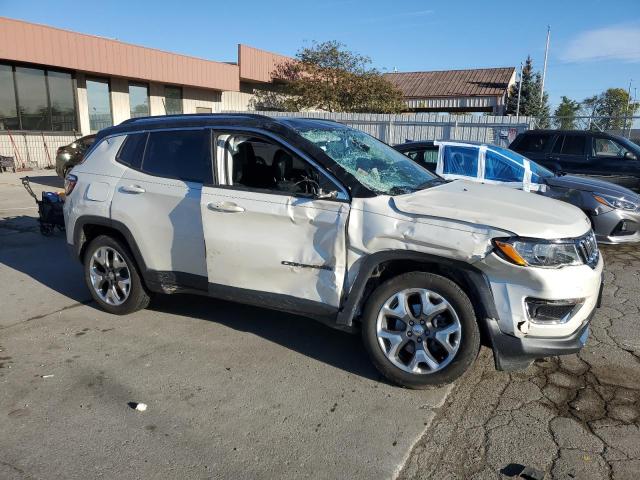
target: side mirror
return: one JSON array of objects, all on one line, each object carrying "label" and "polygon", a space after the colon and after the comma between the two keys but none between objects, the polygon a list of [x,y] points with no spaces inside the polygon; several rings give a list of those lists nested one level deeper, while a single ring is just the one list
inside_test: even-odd
[{"label": "side mirror", "polygon": [[633,153],[629,151],[628,151],[624,153],[624,158],[628,160],[637,160],[637,156]]},{"label": "side mirror", "polygon": [[337,198],[338,194],[338,192],[334,190],[334,191],[325,192],[321,190],[320,191],[316,196],[317,199],[328,199],[332,200]]}]

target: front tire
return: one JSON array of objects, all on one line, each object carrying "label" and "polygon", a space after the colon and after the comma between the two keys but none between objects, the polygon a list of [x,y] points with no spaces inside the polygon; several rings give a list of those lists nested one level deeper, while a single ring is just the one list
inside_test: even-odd
[{"label": "front tire", "polygon": [[362,319],[362,336],[365,347],[374,365],[391,382],[413,389],[419,389],[451,383],[462,375],[477,357],[480,344],[480,334],[473,307],[467,295],[452,281],[439,275],[421,272],[411,272],[395,277],[378,286],[367,301]]},{"label": "front tire", "polygon": [[101,235],[92,240],[86,248],[83,261],[84,267],[85,282],[94,300],[107,312],[118,315],[125,315],[145,308],[149,305],[150,298],[144,286],[135,263],[129,249],[121,241],[106,235]]}]

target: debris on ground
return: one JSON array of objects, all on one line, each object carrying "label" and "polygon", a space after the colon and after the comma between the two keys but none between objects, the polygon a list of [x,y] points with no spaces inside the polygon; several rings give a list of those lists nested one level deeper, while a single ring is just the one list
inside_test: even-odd
[{"label": "debris on ground", "polygon": [[145,403],[129,402],[128,401],[128,406],[133,409],[138,411],[143,412],[147,410],[147,406]]}]

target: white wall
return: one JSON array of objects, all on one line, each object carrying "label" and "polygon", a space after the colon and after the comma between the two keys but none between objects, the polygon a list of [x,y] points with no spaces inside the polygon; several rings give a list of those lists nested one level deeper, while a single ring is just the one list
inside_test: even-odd
[{"label": "white wall", "polygon": [[164,85],[156,83],[150,83],[149,87],[150,105],[150,115],[165,115],[166,113],[164,101]]},{"label": "white wall", "polygon": [[76,75],[76,102],[78,113],[78,120],[79,124],[78,127],[82,135],[88,135],[90,132],[90,127],[88,106],[86,84],[86,76],[82,73],[78,72]]},{"label": "white wall", "polygon": [[183,87],[183,113],[197,113],[195,108],[200,107],[211,109],[212,114],[222,111],[222,92],[213,90],[200,89],[191,87]]}]

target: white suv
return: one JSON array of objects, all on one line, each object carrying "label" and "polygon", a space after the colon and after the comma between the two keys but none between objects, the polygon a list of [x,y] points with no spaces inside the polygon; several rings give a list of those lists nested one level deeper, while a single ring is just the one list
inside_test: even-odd
[{"label": "white suv", "polygon": [[308,119],[275,119],[254,115],[188,115],[134,119],[100,132],[85,160],[68,175],[65,209],[68,242],[84,266],[85,280],[96,302],[109,313],[127,314],[147,306],[152,293],[197,293],[297,313],[345,330],[359,331],[374,364],[389,380],[411,388],[448,383],[460,376],[476,358],[481,340],[493,349],[497,369],[522,368],[536,358],[579,351],[588,337],[588,325],[599,300],[603,263],[585,214],[569,204],[507,188],[458,181],[446,182],[372,136],[333,122]]}]

